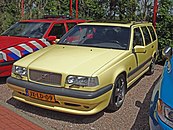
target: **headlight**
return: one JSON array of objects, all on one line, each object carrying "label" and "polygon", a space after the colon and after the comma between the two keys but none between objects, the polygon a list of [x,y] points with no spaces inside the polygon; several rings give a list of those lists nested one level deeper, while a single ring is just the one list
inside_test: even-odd
[{"label": "headlight", "polygon": [[168,125],[173,128],[173,109],[165,104],[164,102],[163,104],[163,101],[159,99],[157,103],[157,111],[159,116],[162,121]]},{"label": "headlight", "polygon": [[21,76],[27,76],[27,69],[24,67],[17,66],[13,66],[12,71],[14,74],[17,74]]},{"label": "headlight", "polygon": [[90,87],[95,86],[99,85],[98,78],[96,77],[92,77],[78,76],[68,76],[66,80],[66,83],[71,84],[77,85],[80,86],[92,86]]}]

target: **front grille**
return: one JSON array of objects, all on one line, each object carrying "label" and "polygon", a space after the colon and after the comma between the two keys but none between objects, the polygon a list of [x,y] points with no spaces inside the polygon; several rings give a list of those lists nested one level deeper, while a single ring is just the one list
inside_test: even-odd
[{"label": "front grille", "polygon": [[56,85],[60,85],[61,83],[61,79],[62,75],[60,74],[48,72],[41,71],[35,70],[29,70],[29,77],[32,81],[36,81],[37,82],[49,84]]}]

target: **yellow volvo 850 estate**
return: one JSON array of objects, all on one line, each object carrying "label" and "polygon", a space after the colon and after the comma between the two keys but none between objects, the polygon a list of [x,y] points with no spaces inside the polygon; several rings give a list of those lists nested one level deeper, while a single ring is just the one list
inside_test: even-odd
[{"label": "yellow volvo 850 estate", "polygon": [[157,57],[158,42],[156,33],[151,23],[143,22],[139,23],[135,22],[129,23],[83,23],[76,26],[63,36],[57,44],[42,49],[14,63],[11,77],[7,78],[7,84],[13,91],[13,98],[26,103],[40,107],[52,110],[74,114],[83,115],[89,115],[97,113],[106,108],[110,111],[115,111],[122,106],[127,88],[135,82],[141,76],[146,73],[152,74],[154,70],[155,61]]}]

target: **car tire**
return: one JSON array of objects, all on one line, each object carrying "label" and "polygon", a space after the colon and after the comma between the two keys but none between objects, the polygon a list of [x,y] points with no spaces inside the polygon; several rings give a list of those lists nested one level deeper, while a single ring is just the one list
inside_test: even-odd
[{"label": "car tire", "polygon": [[153,57],[151,61],[151,62],[148,72],[147,70],[147,75],[150,75],[154,73],[155,65],[155,58]]},{"label": "car tire", "polygon": [[126,80],[124,75],[122,74],[120,74],[116,79],[114,85],[114,87],[111,97],[109,104],[107,108],[108,111],[113,112],[117,110],[121,107],[123,103],[125,98],[126,88],[127,84],[126,86]]}]

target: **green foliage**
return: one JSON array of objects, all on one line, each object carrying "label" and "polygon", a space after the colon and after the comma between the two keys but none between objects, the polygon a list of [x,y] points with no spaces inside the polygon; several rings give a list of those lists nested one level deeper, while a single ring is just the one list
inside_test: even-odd
[{"label": "green foliage", "polygon": [[[104,5],[103,4],[99,4],[99,1],[97,0],[81,0],[79,3],[80,7],[79,5],[79,17],[89,19],[93,19],[95,20],[99,19],[103,19],[105,15],[104,9]],[[74,9],[75,11],[75,8]]]},{"label": "green foliage", "polygon": [[136,18],[135,11],[136,13],[136,5],[135,0],[131,0],[129,1],[125,0],[121,0],[117,2],[117,9],[118,9],[116,13],[117,14],[119,15],[119,19],[122,20],[135,20]]},{"label": "green foliage", "polygon": [[[150,0],[79,0],[79,18],[91,19],[95,20],[99,19],[106,20],[123,20],[127,21],[128,20],[150,20],[151,22],[152,12],[152,1]],[[71,0],[24,0],[25,9],[25,13],[23,18],[21,19],[25,19],[42,18],[44,14],[45,15],[69,15],[69,1]],[[8,24],[2,26],[6,27],[11,23],[20,19],[21,7],[21,0],[6,0],[6,4],[5,2],[2,4],[6,5],[1,8],[4,10],[4,13],[10,13],[8,14],[10,15],[6,14],[3,16],[7,16],[12,20],[0,24]],[[75,0],[73,0],[73,14],[74,18],[75,16],[76,5]],[[18,17],[13,17],[16,16]]]},{"label": "green foliage", "polygon": [[164,48],[166,45],[170,45],[173,46],[173,15],[170,11],[173,6],[173,1],[171,0],[161,0],[159,5],[159,9],[157,21],[157,32],[159,41],[160,49]]},{"label": "green foliage", "polygon": [[49,15],[68,15],[69,13],[69,0],[48,0],[46,7],[45,5],[45,10],[44,14]]},{"label": "green foliage", "polygon": [[20,17],[17,3],[18,3],[17,1],[13,2],[15,1],[12,1],[7,3],[3,2],[1,3],[0,16],[0,29],[1,27],[0,33],[1,33],[14,23],[20,19]]}]

